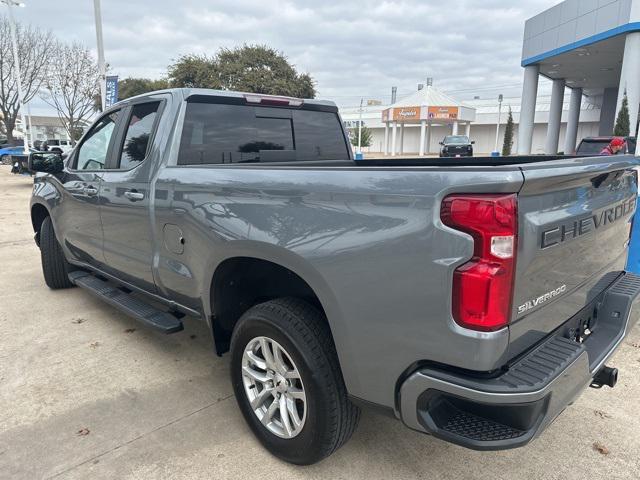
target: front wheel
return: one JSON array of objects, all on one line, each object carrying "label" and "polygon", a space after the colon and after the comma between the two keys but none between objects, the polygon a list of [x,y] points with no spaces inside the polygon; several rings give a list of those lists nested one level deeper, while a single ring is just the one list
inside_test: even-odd
[{"label": "front wheel", "polygon": [[68,275],[74,268],[67,261],[61,247],[56,237],[50,217],[46,217],[41,225],[39,247],[40,245],[42,268],[45,282],[49,288],[54,289],[70,288],[75,285],[69,280]]},{"label": "front wheel", "polygon": [[271,453],[284,460],[295,464],[306,465],[314,463],[331,454],[348,440],[357,426],[360,410],[348,399],[328,325],[320,312],[308,303],[294,298],[284,298],[267,302],[253,307],[242,316],[235,329],[231,343],[231,375],[236,399],[245,419],[256,436]]}]

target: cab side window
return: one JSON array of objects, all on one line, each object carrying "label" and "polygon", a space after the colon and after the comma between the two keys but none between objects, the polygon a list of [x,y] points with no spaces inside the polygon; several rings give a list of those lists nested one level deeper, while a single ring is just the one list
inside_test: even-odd
[{"label": "cab side window", "polygon": [[101,170],[105,168],[106,160],[111,138],[114,132],[117,118],[119,112],[116,111],[102,117],[93,127],[79,148],[77,156],[75,169],[79,170]]},{"label": "cab side window", "polygon": [[143,162],[146,157],[150,138],[152,134],[158,112],[160,106],[160,102],[153,102],[134,105],[132,109],[122,147],[121,155],[119,161],[118,168],[123,169],[130,169]]}]

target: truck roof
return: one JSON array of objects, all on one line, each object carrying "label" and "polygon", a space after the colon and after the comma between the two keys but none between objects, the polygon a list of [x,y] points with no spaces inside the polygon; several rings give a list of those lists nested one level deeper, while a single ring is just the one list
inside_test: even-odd
[{"label": "truck roof", "polygon": [[194,96],[208,96],[215,97],[238,98],[246,99],[248,96],[252,96],[275,100],[282,99],[288,99],[308,105],[313,105],[337,108],[335,102],[326,100],[308,99],[276,95],[271,95],[249,92],[242,92],[201,88],[170,88],[146,93],[125,99],[124,101],[141,98],[160,93],[168,93],[180,96],[184,99]]}]

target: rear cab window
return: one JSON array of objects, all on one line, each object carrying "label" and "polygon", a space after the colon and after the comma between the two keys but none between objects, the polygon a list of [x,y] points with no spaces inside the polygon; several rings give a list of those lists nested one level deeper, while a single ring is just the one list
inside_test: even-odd
[{"label": "rear cab window", "polygon": [[[580,142],[577,151],[577,155],[584,154],[599,154],[603,149],[609,145],[611,139],[585,139]],[[632,138],[626,139],[627,145],[626,152],[630,153],[634,153],[636,148],[636,139]],[[625,150],[623,150],[618,153],[620,155],[625,154]]]},{"label": "rear cab window", "polygon": [[350,158],[339,118],[337,112],[216,103],[187,102],[178,158],[178,165],[223,164],[251,163],[277,161],[282,162],[332,160],[342,160]]}]

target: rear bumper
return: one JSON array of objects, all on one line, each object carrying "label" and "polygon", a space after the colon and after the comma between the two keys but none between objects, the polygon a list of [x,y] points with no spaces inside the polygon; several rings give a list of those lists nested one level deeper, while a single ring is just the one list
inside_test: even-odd
[{"label": "rear bumper", "polygon": [[478,450],[499,450],[522,446],[537,436],[587,387],[636,322],[640,314],[640,276],[628,273],[621,277],[600,296],[597,303],[586,308],[580,314],[592,316],[597,308],[597,318],[592,324],[592,332],[582,343],[569,339],[565,329],[561,329],[525,355],[514,362],[498,376],[483,378],[432,368],[422,368],[411,374],[400,386],[398,404],[402,420],[408,427],[466,447]]}]

